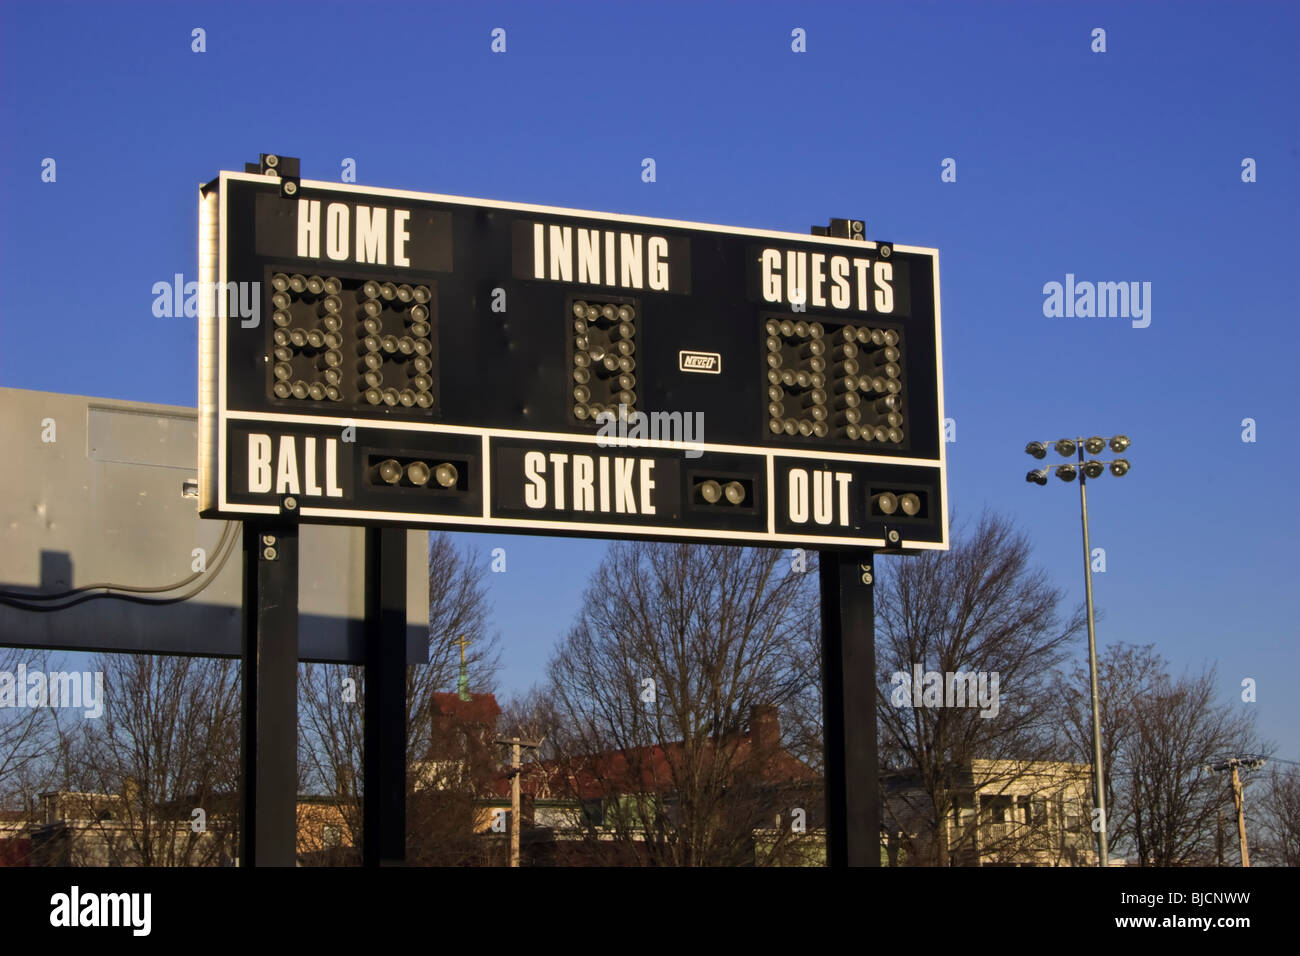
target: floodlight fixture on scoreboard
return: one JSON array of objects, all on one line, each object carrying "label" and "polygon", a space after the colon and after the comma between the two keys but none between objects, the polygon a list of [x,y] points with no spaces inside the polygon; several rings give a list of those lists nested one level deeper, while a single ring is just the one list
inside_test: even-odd
[{"label": "floodlight fixture on scoreboard", "polygon": [[220,518],[291,517],[298,521],[825,548],[947,549],[948,533],[937,250],[879,242],[749,229],[224,171],[200,195],[200,512]]}]

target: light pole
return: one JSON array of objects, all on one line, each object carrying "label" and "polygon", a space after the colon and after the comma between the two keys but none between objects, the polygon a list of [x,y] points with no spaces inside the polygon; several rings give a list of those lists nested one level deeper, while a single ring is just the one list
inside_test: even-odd
[{"label": "light pole", "polygon": [[[1084,461],[1084,450],[1092,456],[1100,454],[1108,447],[1116,454],[1124,452],[1132,443],[1126,435],[1117,435],[1107,441],[1100,437],[1061,439],[1051,445],[1065,459],[1077,454],[1077,465],[1069,463],[1041,468],[1028,473],[1026,481],[1046,486],[1048,471],[1055,470],[1058,478],[1067,482],[1079,478],[1084,555],[1091,694],[1093,759],[1094,772],[1093,777],[1095,805],[1100,812],[1098,839],[1099,866],[1108,867],[1107,819],[1103,774],[1096,643],[1092,585],[1091,556],[1086,493],[1086,479],[1100,477],[1106,469],[1106,464],[1094,458]],[[1118,458],[1108,463],[1111,475],[1122,478],[1131,466],[1125,458]],[[1025,452],[1040,460],[1046,457],[1048,443],[1037,441],[1027,444]]]}]

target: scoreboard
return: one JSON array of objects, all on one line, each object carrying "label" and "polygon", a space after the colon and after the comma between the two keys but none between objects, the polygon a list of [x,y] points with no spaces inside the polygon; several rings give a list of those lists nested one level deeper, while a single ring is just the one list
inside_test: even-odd
[{"label": "scoreboard", "polygon": [[261,515],[303,521],[786,546],[940,549],[948,547],[937,250],[853,238],[785,233],[286,178],[254,172],[224,172],[200,190],[200,511],[204,516],[254,520]]}]

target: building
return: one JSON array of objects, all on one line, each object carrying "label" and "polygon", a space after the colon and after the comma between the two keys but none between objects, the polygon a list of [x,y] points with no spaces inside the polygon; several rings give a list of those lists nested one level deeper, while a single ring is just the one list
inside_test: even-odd
[{"label": "building", "polygon": [[915,771],[882,773],[882,820],[888,865],[945,865],[941,855],[947,852],[949,866],[1096,866],[1097,860],[1091,810],[1091,768],[1089,764],[1041,761],[987,760],[976,759],[957,768],[950,778],[948,796],[949,808],[940,831],[933,825],[937,815],[932,800]]},{"label": "building", "polygon": [[355,803],[345,796],[300,795],[296,807],[297,831],[296,849],[299,865],[324,866],[359,865],[361,860],[359,846],[353,835],[356,830],[349,814],[354,812]]},{"label": "building", "polygon": [[0,821],[0,865],[43,866],[144,866],[229,865],[237,851],[237,831],[229,797],[206,801],[209,808],[198,814],[189,801],[181,805],[141,808],[132,780],[128,782],[125,794],[110,794],[58,791],[43,793],[35,813],[10,811]]},{"label": "building", "polygon": [[[526,862],[532,865],[596,864],[613,865],[646,862],[653,845],[660,847],[681,841],[681,829],[707,815],[722,835],[723,858],[746,863],[775,861],[820,865],[825,859],[821,776],[782,748],[776,707],[756,707],[751,712],[746,729],[703,739],[691,748],[683,741],[621,749],[526,764],[521,787],[521,838]],[[495,783],[496,797],[483,803],[493,820],[508,822],[510,782],[503,774]],[[713,781],[693,793],[684,793],[679,781],[690,772]],[[715,802],[706,810],[687,807],[690,801],[701,797]]]}]

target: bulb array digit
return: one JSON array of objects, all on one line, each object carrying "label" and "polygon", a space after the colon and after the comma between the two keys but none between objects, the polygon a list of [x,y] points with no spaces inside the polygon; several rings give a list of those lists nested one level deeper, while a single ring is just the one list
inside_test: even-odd
[{"label": "bulb array digit", "polygon": [[427,409],[434,406],[430,309],[432,293],[428,286],[275,272],[271,280],[271,344],[268,359],[271,392],[278,399],[345,404]]},{"label": "bulb array digit", "polygon": [[902,404],[903,361],[901,335],[897,330],[774,317],[766,320],[761,331],[763,336],[768,430],[775,436],[873,442],[897,445],[904,443]]}]

